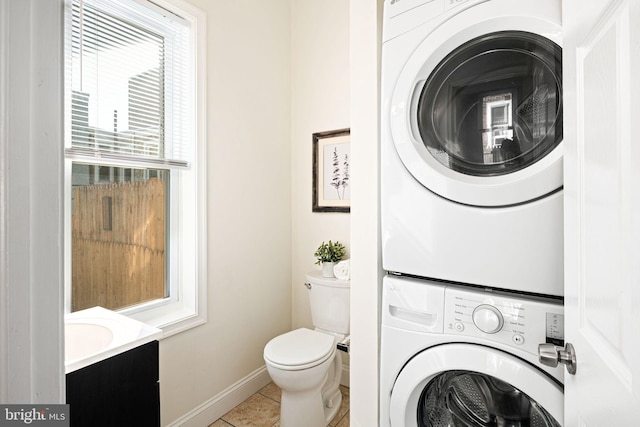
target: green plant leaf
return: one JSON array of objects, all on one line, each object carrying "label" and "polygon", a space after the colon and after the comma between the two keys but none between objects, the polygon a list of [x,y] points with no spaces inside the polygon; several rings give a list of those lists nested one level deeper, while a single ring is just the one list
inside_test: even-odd
[{"label": "green plant leaf", "polygon": [[328,244],[323,241],[314,254],[316,258],[316,264],[319,265],[325,262],[336,262],[342,260],[346,254],[346,249],[343,244],[337,241],[334,243],[333,241],[329,240]]}]

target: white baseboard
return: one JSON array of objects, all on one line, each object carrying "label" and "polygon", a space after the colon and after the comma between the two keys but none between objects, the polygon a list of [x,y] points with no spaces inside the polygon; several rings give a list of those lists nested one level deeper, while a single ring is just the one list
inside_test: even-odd
[{"label": "white baseboard", "polygon": [[169,424],[166,427],[204,427],[208,426],[252,395],[268,384],[271,380],[265,366],[263,366],[210,399]]}]

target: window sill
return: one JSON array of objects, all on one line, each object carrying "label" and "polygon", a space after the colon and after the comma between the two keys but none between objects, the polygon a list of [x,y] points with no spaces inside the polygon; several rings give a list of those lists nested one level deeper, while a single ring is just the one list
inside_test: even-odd
[{"label": "window sill", "polygon": [[206,323],[207,319],[206,305],[201,302],[207,301],[203,289],[200,289],[201,293],[198,297],[200,304],[195,303],[192,299],[189,304],[178,301],[164,300],[158,300],[145,304],[133,307],[129,309],[120,310],[119,313],[154,327],[161,329],[163,332],[161,339],[186,331]]}]

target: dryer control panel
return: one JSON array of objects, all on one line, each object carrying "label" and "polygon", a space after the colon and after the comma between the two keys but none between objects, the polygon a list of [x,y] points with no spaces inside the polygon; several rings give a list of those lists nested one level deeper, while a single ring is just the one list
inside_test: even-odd
[{"label": "dryer control panel", "polygon": [[507,295],[501,292],[479,291],[447,286],[445,291],[444,306],[444,332],[458,335],[480,337],[512,346],[518,347],[532,354],[537,354],[539,343],[552,343],[559,346],[564,346],[564,330],[563,307],[560,303],[550,302],[546,300]]}]

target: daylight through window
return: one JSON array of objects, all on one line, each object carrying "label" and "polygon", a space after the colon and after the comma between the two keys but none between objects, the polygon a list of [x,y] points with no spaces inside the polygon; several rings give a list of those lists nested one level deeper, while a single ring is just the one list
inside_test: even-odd
[{"label": "daylight through window", "polygon": [[181,260],[179,253],[196,255],[197,249],[184,242],[194,241],[195,227],[180,224],[195,217],[196,204],[196,173],[192,158],[196,149],[194,119],[193,39],[190,22],[154,3],[129,0],[67,0],[66,81],[66,144],[68,199],[68,245],[71,261],[69,271],[71,280],[67,304],[70,312],[98,305],[117,310],[143,305],[177,302],[184,293],[180,284],[195,277],[195,260]]}]

